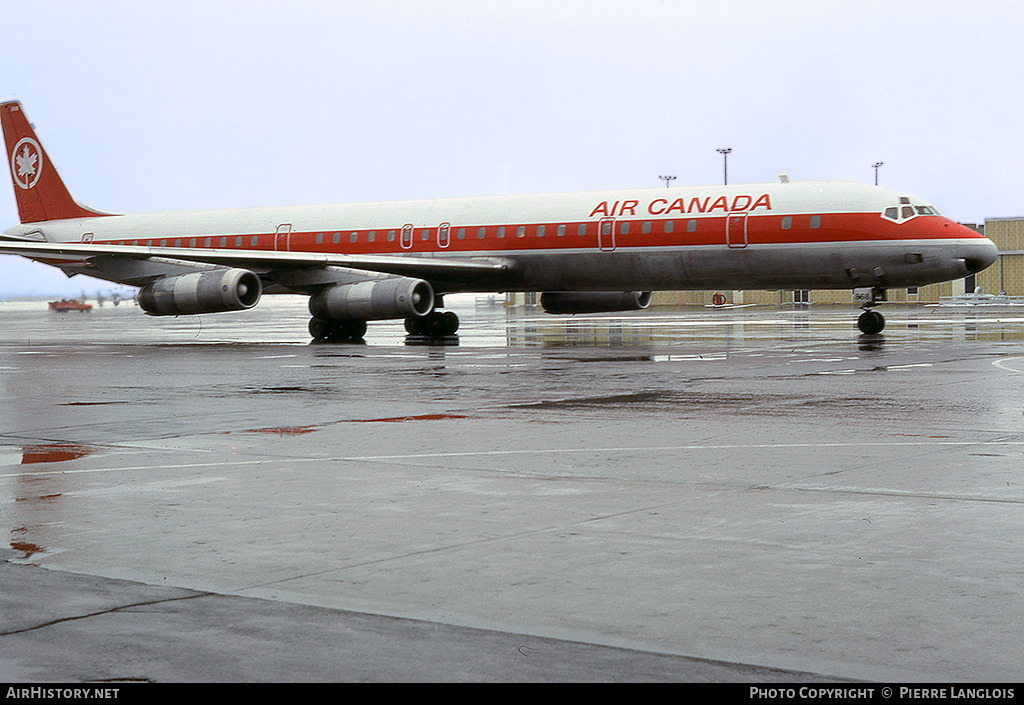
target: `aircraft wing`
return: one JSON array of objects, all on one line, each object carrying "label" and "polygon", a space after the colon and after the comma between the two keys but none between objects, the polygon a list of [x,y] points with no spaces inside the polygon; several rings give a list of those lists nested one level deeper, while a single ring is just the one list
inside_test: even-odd
[{"label": "aircraft wing", "polygon": [[113,260],[215,265],[244,268],[273,277],[275,272],[293,272],[297,270],[336,267],[378,273],[415,277],[434,282],[462,282],[511,276],[519,270],[519,264],[512,259],[478,257],[468,258],[392,255],[369,255],[231,249],[135,246],[85,243],[61,243],[6,240],[0,240],[0,254],[15,254],[42,261],[55,266],[86,271],[91,263],[109,262]]}]

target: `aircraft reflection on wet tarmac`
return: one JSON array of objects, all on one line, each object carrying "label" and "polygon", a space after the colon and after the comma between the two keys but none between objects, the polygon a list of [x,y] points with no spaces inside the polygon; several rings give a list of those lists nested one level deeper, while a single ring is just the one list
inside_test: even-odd
[{"label": "aircraft reflection on wet tarmac", "polygon": [[[684,346],[702,342],[737,344],[756,341],[803,339],[847,340],[864,343],[932,339],[994,341],[1024,340],[1024,317],[1019,308],[993,306],[958,310],[949,308],[894,304],[886,306],[887,328],[877,336],[862,335],[856,329],[856,310],[853,306],[708,308],[702,307],[658,307],[621,314],[553,316],[531,308],[508,309],[490,299],[478,305],[469,297],[451,297],[450,309],[458,311],[463,322],[458,335],[440,338],[406,335],[401,323],[377,322],[369,327],[365,340],[341,345],[474,346]],[[260,306],[244,312],[161,318],[148,317],[132,306],[97,308],[87,316],[42,313],[37,302],[0,302],[0,325],[11,325],[14,340],[60,343],[86,342],[108,336],[112,342],[156,344],[198,342],[271,342],[333,345],[310,341],[303,322],[308,316],[304,297],[271,297]]]},{"label": "aircraft reflection on wet tarmac", "polygon": [[467,303],[456,346],[411,344],[398,324],[372,325],[364,344],[309,345],[302,300],[271,300],[244,314],[218,314],[216,327],[195,316],[157,320],[123,307],[64,317],[24,304],[0,304],[0,530],[16,560],[78,573],[523,634],[862,678],[1020,679],[1019,624],[1024,621],[1020,458],[1024,445],[1024,320],[1012,310],[956,311],[890,305],[883,335],[861,336],[851,308],[644,311],[620,316],[553,317]]}]

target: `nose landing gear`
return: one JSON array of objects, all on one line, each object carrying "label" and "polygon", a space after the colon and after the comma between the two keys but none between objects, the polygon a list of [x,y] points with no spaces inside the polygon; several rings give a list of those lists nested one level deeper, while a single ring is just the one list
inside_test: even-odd
[{"label": "nose landing gear", "polygon": [[880,303],[887,300],[886,290],[878,287],[871,288],[854,289],[854,301],[861,301],[863,311],[858,319],[857,324],[861,332],[867,335],[875,335],[881,333],[885,326],[884,315],[872,309]]}]

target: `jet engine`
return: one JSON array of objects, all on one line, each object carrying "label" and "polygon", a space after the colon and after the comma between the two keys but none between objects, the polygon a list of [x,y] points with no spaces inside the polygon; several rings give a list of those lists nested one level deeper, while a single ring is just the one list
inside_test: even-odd
[{"label": "jet engine", "polygon": [[245,269],[234,268],[230,269],[215,269],[160,279],[143,287],[138,294],[139,305],[147,313],[153,315],[173,315],[222,312],[248,309],[256,305],[262,294],[262,283],[256,274]]},{"label": "jet engine", "polygon": [[543,292],[540,301],[545,312],[553,314],[572,314],[638,310],[647,308],[651,302],[652,292]]},{"label": "jet engine", "polygon": [[322,290],[309,299],[309,308],[312,315],[317,318],[336,321],[347,320],[378,320],[426,316],[434,308],[434,292],[429,283],[423,280],[405,277],[388,277],[347,284],[337,284]]}]

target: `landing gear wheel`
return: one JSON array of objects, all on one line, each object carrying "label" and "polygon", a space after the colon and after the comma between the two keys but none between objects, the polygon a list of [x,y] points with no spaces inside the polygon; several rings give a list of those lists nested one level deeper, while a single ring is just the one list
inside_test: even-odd
[{"label": "landing gear wheel", "polygon": [[426,318],[426,323],[431,336],[447,336],[454,335],[459,326],[459,320],[457,316],[454,312],[448,311],[443,312],[437,311],[432,311]]},{"label": "landing gear wheel", "polygon": [[435,310],[423,317],[410,317],[405,319],[405,328],[409,335],[435,337],[453,336],[459,328],[459,318],[454,312],[448,311],[443,312]]},{"label": "landing gear wheel", "polygon": [[874,335],[879,333],[885,328],[885,320],[881,313],[871,310],[865,310],[858,319],[858,326],[862,333],[869,335]]},{"label": "landing gear wheel", "polygon": [[359,320],[332,321],[313,317],[309,323],[309,333],[316,340],[335,342],[348,342],[360,340],[364,337],[367,329],[366,321]]},{"label": "landing gear wheel", "polygon": [[443,314],[445,335],[453,335],[458,331],[460,323],[458,316],[454,312],[448,311]]},{"label": "landing gear wheel", "polygon": [[409,317],[404,320],[405,329],[409,335],[426,335],[425,321],[425,317]]},{"label": "landing gear wheel", "polygon": [[332,325],[330,321],[314,317],[310,319],[308,328],[311,336],[317,340],[326,340],[331,331]]},{"label": "landing gear wheel", "polygon": [[360,320],[348,320],[336,322],[330,335],[329,340],[340,342],[346,342],[360,340],[364,337],[367,329],[367,325],[366,321]]}]

